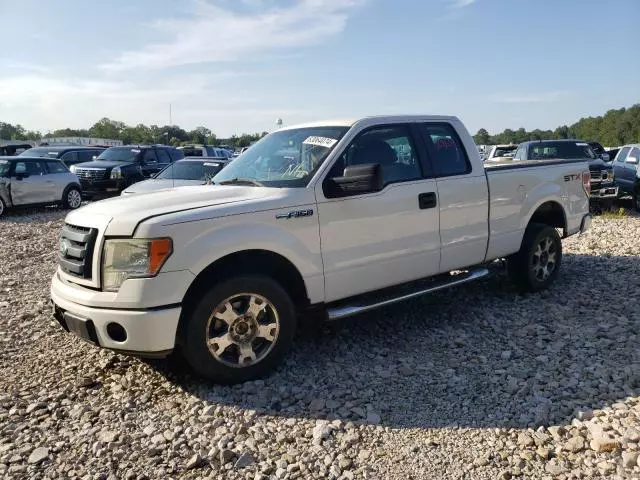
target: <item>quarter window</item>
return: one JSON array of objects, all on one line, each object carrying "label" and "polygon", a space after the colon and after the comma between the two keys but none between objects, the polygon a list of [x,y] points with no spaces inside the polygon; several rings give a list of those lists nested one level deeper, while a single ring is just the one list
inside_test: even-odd
[{"label": "quarter window", "polygon": [[435,176],[440,177],[466,174],[471,172],[471,166],[465,150],[457,134],[451,125],[446,123],[438,124],[434,123],[420,124],[420,126],[432,161]]},{"label": "quarter window", "polygon": [[417,154],[407,127],[403,125],[397,126],[384,126],[370,129],[359,135],[336,161],[328,176],[330,178],[342,176],[345,168],[349,166],[369,164],[380,164],[385,185],[392,183],[410,181],[422,178],[422,173]]},{"label": "quarter window", "polygon": [[149,164],[154,164],[158,162],[155,152],[153,148],[149,148],[144,152],[143,161],[144,163]]},{"label": "quarter window", "polygon": [[161,149],[157,149],[157,153],[159,161],[159,163],[163,164],[167,164],[171,163],[171,159],[169,155],[166,151],[166,150]]},{"label": "quarter window", "polygon": [[50,174],[64,173],[68,172],[66,168],[62,162],[49,162],[48,160],[47,165],[47,169]]}]

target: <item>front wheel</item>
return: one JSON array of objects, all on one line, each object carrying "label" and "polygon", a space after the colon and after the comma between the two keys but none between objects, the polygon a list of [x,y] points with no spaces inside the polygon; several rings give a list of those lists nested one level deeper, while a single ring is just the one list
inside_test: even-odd
[{"label": "front wheel", "polygon": [[542,224],[532,224],[527,227],[522,243],[520,251],[508,258],[508,272],[511,279],[522,291],[535,292],[548,288],[558,276],[562,258],[562,245],[560,237],[555,228]]},{"label": "front wheel", "polygon": [[204,377],[220,383],[238,383],[261,377],[274,368],[291,346],[296,329],[296,318],[293,304],[289,296],[279,284],[267,277],[259,275],[248,275],[230,279],[213,286],[204,296],[185,320],[182,342],[182,352],[193,369]]},{"label": "front wheel", "polygon": [[63,207],[66,209],[76,209],[80,207],[82,203],[82,195],[80,190],[76,187],[69,187],[65,192],[62,201]]},{"label": "front wheel", "polygon": [[640,188],[637,188],[632,198],[633,204],[633,206],[636,212],[640,212]]},{"label": "front wheel", "polygon": [[6,206],[2,198],[0,196],[0,217],[1,217],[5,214],[6,208]]}]

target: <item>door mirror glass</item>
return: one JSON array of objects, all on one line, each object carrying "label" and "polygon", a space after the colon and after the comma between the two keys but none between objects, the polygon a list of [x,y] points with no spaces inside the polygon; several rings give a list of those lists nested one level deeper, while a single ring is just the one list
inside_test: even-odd
[{"label": "door mirror glass", "polygon": [[626,162],[626,163],[633,164],[638,164],[639,162],[638,158],[634,156],[628,156]]},{"label": "door mirror glass", "polygon": [[17,172],[15,173],[15,177],[17,180],[21,180],[30,176],[29,175],[27,172]]},{"label": "door mirror glass", "polygon": [[362,193],[381,191],[384,185],[381,166],[378,162],[374,164],[365,164],[350,166],[344,169],[343,176],[339,177],[334,177],[331,179],[335,186],[336,193],[344,195],[350,195]]},{"label": "door mirror glass", "polygon": [[602,152],[601,157],[604,162],[609,162],[611,160],[610,157],[609,153],[603,153]]}]

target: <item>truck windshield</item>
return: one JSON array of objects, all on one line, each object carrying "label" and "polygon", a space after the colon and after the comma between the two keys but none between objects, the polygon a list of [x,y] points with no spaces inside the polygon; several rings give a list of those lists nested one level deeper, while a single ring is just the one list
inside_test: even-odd
[{"label": "truck windshield", "polygon": [[269,134],[232,162],[214,177],[213,181],[218,185],[223,182],[229,184],[235,181],[249,183],[253,181],[268,187],[286,188],[293,187],[306,187],[313,175],[348,129],[347,127],[336,127],[328,126],[291,129],[282,130]]},{"label": "truck windshield", "polygon": [[179,161],[167,167],[155,177],[159,179],[199,180],[203,181],[207,181],[214,177],[221,169],[224,165],[224,162],[208,161]]},{"label": "truck windshield", "polygon": [[578,142],[564,141],[562,142],[544,142],[532,145],[530,159],[596,159],[597,157],[587,142]]},{"label": "truck windshield", "polygon": [[103,160],[121,162],[134,162],[136,158],[142,151],[139,149],[128,147],[113,147],[106,150],[99,155],[95,160]]}]

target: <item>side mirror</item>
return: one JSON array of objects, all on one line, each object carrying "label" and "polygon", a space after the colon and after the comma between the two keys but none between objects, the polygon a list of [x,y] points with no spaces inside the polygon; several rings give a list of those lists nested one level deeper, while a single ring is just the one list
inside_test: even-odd
[{"label": "side mirror", "polygon": [[639,162],[638,158],[633,156],[628,156],[626,160],[626,163],[633,164],[638,164]]},{"label": "side mirror", "polygon": [[351,195],[361,193],[366,193],[380,191],[383,187],[383,182],[381,164],[366,164],[346,167],[341,177],[334,177],[331,179],[335,186],[336,196],[345,195]]},{"label": "side mirror", "polygon": [[28,178],[30,176],[29,173],[23,172],[19,172],[21,173],[16,173],[15,176],[16,180],[22,181],[24,178]]},{"label": "side mirror", "polygon": [[605,153],[601,154],[601,157],[604,162],[609,162],[611,160],[610,157],[609,153]]}]

